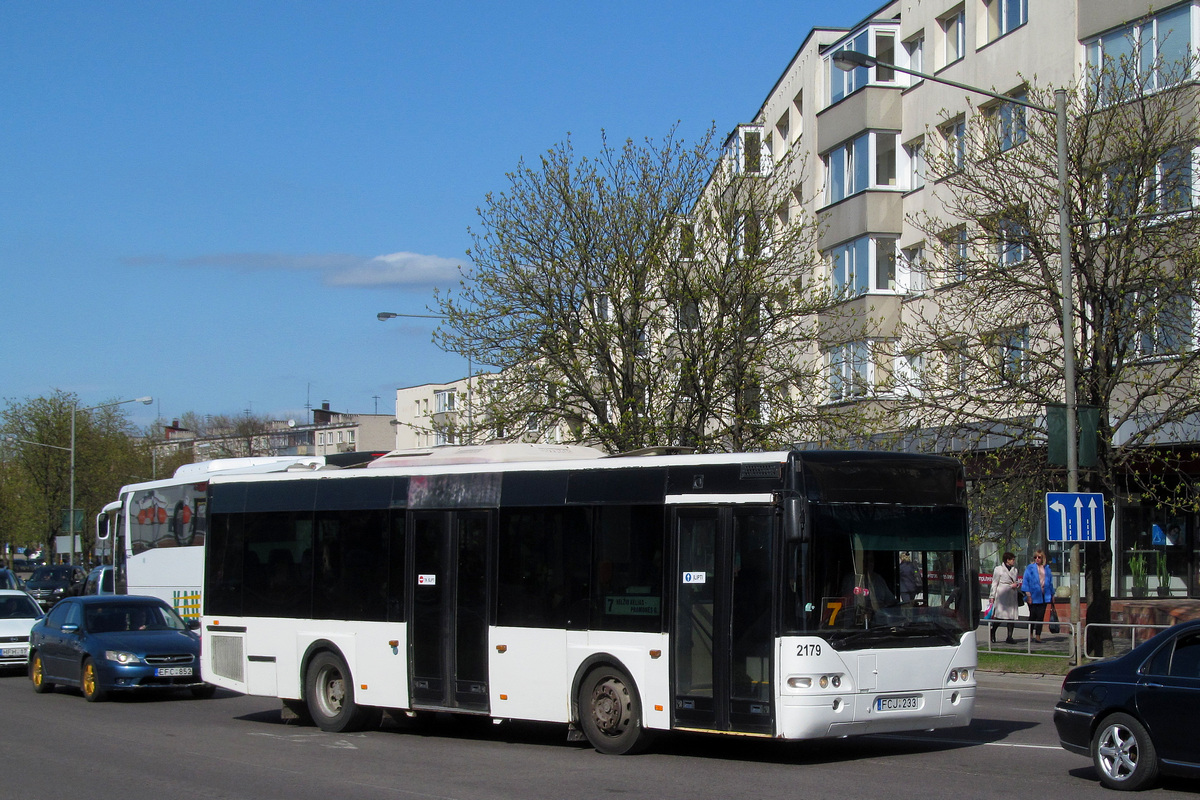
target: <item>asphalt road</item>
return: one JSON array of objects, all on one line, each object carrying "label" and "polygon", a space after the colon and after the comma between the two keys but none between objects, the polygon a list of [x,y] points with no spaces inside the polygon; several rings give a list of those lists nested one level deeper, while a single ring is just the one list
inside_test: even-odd
[{"label": "asphalt road", "polygon": [[[378,731],[336,735],[280,722],[277,701],[219,693],[213,700],[196,700],[185,694],[87,704],[76,691],[59,688],[50,695],[35,695],[25,676],[0,676],[0,704],[4,719],[0,742],[0,762],[8,768],[0,784],[0,799],[28,797],[330,800],[346,798],[439,799],[642,798],[692,800],[699,798],[890,798],[1054,798],[1058,800],[1104,796],[1088,761],[1059,749],[1051,717],[1061,678],[983,674],[975,724],[965,730],[795,743],[687,735],[669,735],[649,754],[633,757],[602,756],[583,743],[567,743],[563,726],[522,724],[470,725],[443,720],[426,730],[411,730],[386,719]],[[1200,784],[1176,781],[1153,791],[1151,796],[1195,796]]]}]

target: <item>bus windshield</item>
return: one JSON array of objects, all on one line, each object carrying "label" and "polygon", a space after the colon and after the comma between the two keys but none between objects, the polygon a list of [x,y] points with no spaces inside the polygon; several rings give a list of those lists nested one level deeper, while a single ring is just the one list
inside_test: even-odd
[{"label": "bus windshield", "polygon": [[796,601],[798,629],[821,636],[837,649],[897,646],[956,644],[971,625],[966,511],[957,507],[921,507],[872,504],[812,504],[811,509],[811,543],[797,547],[795,571],[807,579],[791,583],[800,587]]}]

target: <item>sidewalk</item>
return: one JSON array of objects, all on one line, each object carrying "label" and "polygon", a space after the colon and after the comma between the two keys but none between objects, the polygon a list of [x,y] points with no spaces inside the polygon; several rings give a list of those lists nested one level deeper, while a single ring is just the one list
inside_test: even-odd
[{"label": "sidewalk", "polygon": [[[984,620],[977,629],[977,644],[979,652],[1008,653],[1065,658],[1069,658],[1071,640],[1069,624],[1059,622],[1059,633],[1051,634],[1049,630],[1050,623],[1042,623],[1041,642],[1034,642],[1030,634],[1033,623],[1026,619],[1004,620],[995,622],[997,643],[990,643],[990,628],[993,622]],[[1014,644],[1005,643],[1009,624],[1013,625]]]}]

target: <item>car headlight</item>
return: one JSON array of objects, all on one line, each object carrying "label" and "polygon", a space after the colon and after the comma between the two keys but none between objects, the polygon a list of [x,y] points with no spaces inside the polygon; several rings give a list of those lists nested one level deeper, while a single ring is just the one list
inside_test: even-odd
[{"label": "car headlight", "polygon": [[142,659],[131,653],[123,651],[114,651],[110,650],[105,652],[105,659],[125,665],[142,663]]},{"label": "car headlight", "polygon": [[60,595],[64,593],[64,589],[60,587],[58,588],[53,589],[52,594],[56,595]]}]

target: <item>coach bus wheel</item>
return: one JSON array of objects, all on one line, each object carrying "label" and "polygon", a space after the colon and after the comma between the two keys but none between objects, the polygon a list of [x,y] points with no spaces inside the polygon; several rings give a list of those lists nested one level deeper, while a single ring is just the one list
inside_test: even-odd
[{"label": "coach bus wheel", "polygon": [[52,691],[54,687],[53,683],[46,680],[44,669],[43,661],[40,653],[35,653],[30,664],[30,676],[35,693],[46,693]]},{"label": "coach bus wheel", "polygon": [[596,668],[589,672],[580,685],[578,700],[579,724],[589,741],[598,752],[614,755],[631,754],[644,750],[650,741],[650,733],[643,727],[640,701],[632,680],[620,669],[605,666]]},{"label": "coach bus wheel", "polygon": [[320,729],[327,732],[342,732],[358,730],[378,724],[381,713],[380,709],[356,705],[354,698],[353,678],[342,657],[327,651],[317,654],[311,661],[306,672],[305,693],[308,708],[313,720]]}]

